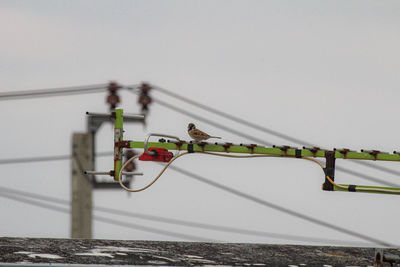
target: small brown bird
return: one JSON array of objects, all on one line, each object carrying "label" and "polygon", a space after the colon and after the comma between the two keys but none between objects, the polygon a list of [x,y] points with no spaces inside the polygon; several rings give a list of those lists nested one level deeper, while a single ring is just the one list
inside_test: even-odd
[{"label": "small brown bird", "polygon": [[195,142],[197,142],[209,139],[210,138],[216,138],[221,139],[221,137],[213,136],[211,136],[204,132],[198,129],[196,129],[196,127],[193,123],[189,123],[188,126],[188,134],[189,134],[191,138],[193,138]]}]

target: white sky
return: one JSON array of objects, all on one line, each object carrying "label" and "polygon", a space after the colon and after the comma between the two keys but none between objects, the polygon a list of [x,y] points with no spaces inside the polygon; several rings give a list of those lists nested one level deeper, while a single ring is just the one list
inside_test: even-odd
[{"label": "white sky", "polygon": [[[400,54],[400,3],[396,1],[75,1],[3,1],[0,6],[0,92],[103,83],[113,79],[123,84],[134,84],[147,81],[245,119],[325,147],[377,149],[384,151],[398,150],[398,114]],[[266,200],[332,223],[399,245],[399,196],[330,192],[320,191],[323,175],[319,167],[304,161],[287,159],[257,159],[237,160],[191,155],[177,161],[176,165]],[[157,215],[256,230],[355,241],[361,241],[241,199],[168,170],[158,183],[146,191],[129,197],[123,190],[94,191],[94,204]],[[0,118],[3,123],[0,144],[0,159],[69,154],[72,132],[86,131],[85,111],[107,112],[104,93],[90,95],[4,101],[0,105]],[[53,237],[69,237],[69,216],[1,198],[0,204],[1,218],[0,236]],[[1,185],[65,199],[70,199],[70,162],[60,162],[1,165]],[[142,140],[148,132],[160,132],[187,138],[186,123],[194,121],[200,129],[235,143],[254,143],[153,104],[146,129],[139,125],[126,127],[126,139]],[[113,218],[229,242],[292,243],[298,242],[205,231],[108,215]],[[94,238],[157,240],[174,240],[168,237],[94,222]],[[153,96],[276,144],[298,145],[256,131],[193,108],[153,91]],[[338,159],[339,165],[400,184],[400,178]],[[98,133],[97,151],[112,151],[112,128],[108,125]],[[159,170],[160,166],[141,162],[140,170],[145,172],[138,185],[150,180]],[[121,106],[128,112],[137,112],[136,97],[124,91]],[[337,171],[336,180],[343,183],[371,184],[364,180]],[[97,170],[110,170],[112,158],[97,161]],[[375,163],[398,170],[398,163]]]}]

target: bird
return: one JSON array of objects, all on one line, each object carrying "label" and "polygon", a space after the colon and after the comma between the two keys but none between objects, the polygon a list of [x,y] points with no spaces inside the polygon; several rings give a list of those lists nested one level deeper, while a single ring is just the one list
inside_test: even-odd
[{"label": "bird", "polygon": [[193,123],[189,123],[188,126],[188,133],[190,137],[194,139],[195,142],[197,142],[209,139],[210,138],[214,138],[221,139],[221,137],[213,136],[211,136],[204,132],[196,128],[196,127]]}]

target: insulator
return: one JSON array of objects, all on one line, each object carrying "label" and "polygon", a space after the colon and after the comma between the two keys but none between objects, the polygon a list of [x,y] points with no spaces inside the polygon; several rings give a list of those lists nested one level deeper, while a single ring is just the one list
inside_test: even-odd
[{"label": "insulator", "polygon": [[118,95],[112,94],[108,96],[106,102],[113,106],[114,106],[120,102],[120,99]]},{"label": "insulator", "polygon": [[150,85],[146,83],[142,83],[141,87],[140,85],[140,91],[141,89],[142,93],[146,94],[151,90],[151,86]]},{"label": "insulator", "polygon": [[147,95],[143,94],[141,94],[138,100],[138,104],[139,103],[143,105],[147,105],[151,103],[152,101],[151,97]]}]

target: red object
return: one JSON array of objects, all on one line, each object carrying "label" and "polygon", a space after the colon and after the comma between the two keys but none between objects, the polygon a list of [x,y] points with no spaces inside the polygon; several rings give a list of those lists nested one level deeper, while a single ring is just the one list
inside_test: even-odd
[{"label": "red object", "polygon": [[154,151],[156,152],[154,156],[150,155],[145,152],[139,157],[139,160],[144,161],[153,161],[164,162],[168,162],[172,159],[173,155],[172,152],[168,152],[168,150],[167,149],[159,148],[149,148],[148,151]]}]

